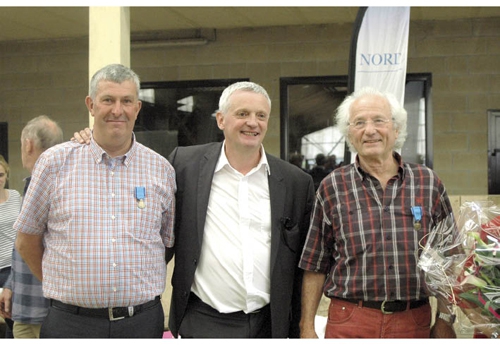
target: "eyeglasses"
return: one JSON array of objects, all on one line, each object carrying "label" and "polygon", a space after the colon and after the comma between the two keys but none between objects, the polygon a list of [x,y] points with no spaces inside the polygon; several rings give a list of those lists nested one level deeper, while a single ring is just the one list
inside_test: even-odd
[{"label": "eyeglasses", "polygon": [[372,121],[358,120],[352,123],[349,123],[349,126],[353,127],[354,129],[359,130],[364,129],[367,125],[368,123],[372,123],[375,128],[385,128],[390,121],[393,121],[390,119],[376,119]]}]

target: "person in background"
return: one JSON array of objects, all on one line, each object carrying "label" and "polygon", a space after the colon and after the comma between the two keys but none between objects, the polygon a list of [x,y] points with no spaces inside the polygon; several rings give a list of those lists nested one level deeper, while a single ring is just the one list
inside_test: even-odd
[{"label": "person in background", "polygon": [[[21,196],[17,190],[5,188],[9,177],[9,165],[2,155],[0,157],[0,288],[4,288],[6,282],[11,271],[12,259],[12,250],[14,246],[15,236],[15,230],[13,229],[13,225],[19,213],[21,204]],[[6,327],[5,337],[10,338],[12,337],[13,322],[8,314],[1,314],[4,319],[5,319]]]},{"label": "person in background", "polygon": [[294,165],[295,165],[304,171],[307,171],[303,168],[302,163],[303,165],[304,156],[301,154],[297,152],[294,153],[290,155],[289,162]]},{"label": "person in background", "polygon": [[169,162],[159,154],[135,141],[133,128],[142,104],[138,97],[140,86],[139,77],[130,68],[117,64],[110,64],[93,74],[90,84],[90,92],[84,101],[95,122],[89,146],[70,141],[53,147],[41,154],[35,166],[21,212],[13,227],[17,230],[16,248],[37,278],[42,281],[44,296],[50,299],[49,313],[41,326],[40,338],[162,338],[164,330],[164,315],[160,297],[165,288],[166,278],[165,248],[174,245],[173,227],[175,214],[175,173]]},{"label": "person in background", "polygon": [[[0,296],[0,314],[4,317],[10,317],[14,321],[13,332],[14,338],[39,338],[41,325],[48,311],[49,300],[43,297],[42,283],[33,274],[14,247],[12,251],[12,269],[9,277]],[[44,114],[30,120],[21,132],[21,155],[23,167],[31,173],[40,154],[50,147],[63,142],[63,132],[57,123]],[[29,185],[31,177],[26,177],[23,195],[25,195]]]},{"label": "person in background", "polygon": [[266,153],[262,144],[267,131],[272,102],[265,89],[253,82],[238,82],[227,87],[222,93],[216,118],[218,126],[224,133],[224,142],[176,148],[168,157],[175,169],[178,189],[177,196],[175,233],[176,242],[174,247],[168,249],[169,257],[176,256],[172,282],[173,289],[169,319],[169,327],[174,337],[189,338],[295,338],[299,336],[298,322],[300,318],[300,293],[303,272],[297,266],[309,223],[314,194],[313,181],[309,175],[287,162]]},{"label": "person in background", "polygon": [[21,203],[21,196],[17,190],[5,188],[9,177],[9,165],[2,156],[0,160],[0,287],[3,287],[11,271],[11,255],[15,239],[15,230],[12,228],[19,212]]},{"label": "person in background", "polygon": [[316,165],[311,169],[309,173],[310,173],[312,177],[314,182],[314,186],[316,190],[319,186],[321,182],[326,176],[328,172],[325,168],[326,161],[326,157],[324,154],[320,153],[316,155],[315,159]]},{"label": "person in background", "polygon": [[325,165],[324,165],[326,173],[328,174],[338,167],[336,160],[336,155],[333,154],[326,157]]},{"label": "person in background", "polygon": [[351,151],[357,153],[355,162],[336,169],[319,185],[310,227],[299,266],[305,270],[302,297],[301,338],[317,338],[314,322],[317,309],[322,293],[331,299],[325,338],[401,338],[456,337],[452,324],[454,317],[447,314],[446,302],[438,299],[439,311],[434,325],[431,330],[431,313],[423,271],[417,267],[420,245],[424,245],[426,236],[438,222],[451,214],[452,210],[445,187],[435,172],[424,166],[403,161],[397,150],[402,147],[406,138],[407,113],[392,94],[380,92],[372,88],[363,88],[348,96],[337,110],[336,122]]}]

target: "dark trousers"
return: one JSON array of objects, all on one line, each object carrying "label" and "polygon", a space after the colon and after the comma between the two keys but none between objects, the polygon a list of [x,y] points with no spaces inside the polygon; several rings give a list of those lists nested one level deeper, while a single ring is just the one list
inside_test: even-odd
[{"label": "dark trousers", "polygon": [[11,267],[9,266],[10,267],[5,267],[1,269],[0,270],[0,287],[3,287],[9,276],[11,271]]},{"label": "dark trousers", "polygon": [[196,296],[196,295],[191,294],[186,311],[179,330],[179,334],[181,338],[271,338],[271,327],[270,306],[268,305],[256,312],[247,314],[242,312],[226,313],[220,313],[215,309],[203,302]]},{"label": "dark trousers", "polygon": [[41,327],[40,338],[162,338],[164,330],[164,316],[162,304],[160,302],[150,308],[143,311],[139,314],[119,320],[114,321],[104,318],[85,316],[72,313],[58,308],[54,306],[50,306],[48,314]]},{"label": "dark trousers", "polygon": [[[9,276],[11,271],[11,266],[0,269],[0,287],[2,287],[3,288],[5,283]],[[13,338],[13,321],[10,319],[5,319],[5,325],[6,323],[5,330],[5,338]]]}]

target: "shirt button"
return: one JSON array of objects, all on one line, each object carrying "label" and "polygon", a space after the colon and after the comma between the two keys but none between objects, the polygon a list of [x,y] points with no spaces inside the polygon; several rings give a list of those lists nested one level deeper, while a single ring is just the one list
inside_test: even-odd
[{"label": "shirt button", "polygon": [[115,217],[114,214],[113,216],[112,214],[111,219],[113,219],[114,221]]}]

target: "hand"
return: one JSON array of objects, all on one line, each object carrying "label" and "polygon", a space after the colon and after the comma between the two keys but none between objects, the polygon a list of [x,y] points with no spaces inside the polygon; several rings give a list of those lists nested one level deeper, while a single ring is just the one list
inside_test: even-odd
[{"label": "hand", "polygon": [[11,318],[11,309],[12,295],[12,291],[5,287],[0,295],[0,317],[1,315],[4,319],[8,318]]},{"label": "hand", "polygon": [[310,327],[301,327],[300,334],[300,338],[316,338],[317,340],[318,336],[314,328],[314,326]]},{"label": "hand", "polygon": [[436,319],[435,323],[431,329],[431,332],[430,337],[433,338],[457,338],[455,331],[452,325],[442,319],[436,318]]},{"label": "hand", "polygon": [[90,129],[89,128],[85,128],[85,129],[78,132],[75,132],[73,138],[72,136],[71,141],[77,142],[81,144],[89,144],[90,142],[91,134],[92,134]]}]

